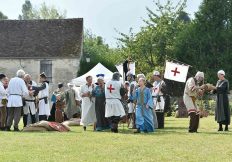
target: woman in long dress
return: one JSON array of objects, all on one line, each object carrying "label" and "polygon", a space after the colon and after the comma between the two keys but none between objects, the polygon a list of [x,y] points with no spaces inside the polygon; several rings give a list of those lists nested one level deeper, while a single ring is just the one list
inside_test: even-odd
[{"label": "woman in long dress", "polygon": [[140,86],[136,91],[135,99],[136,101],[136,125],[137,131],[134,133],[140,133],[141,131],[146,133],[149,132],[154,132],[154,126],[153,115],[152,110],[154,106],[150,89],[145,86],[145,78],[140,78],[139,81],[139,86]]},{"label": "woman in long dress", "polygon": [[95,98],[95,104],[96,120],[97,118],[96,125],[96,129],[97,131],[101,131],[106,129],[110,129],[110,127],[109,122],[107,118],[105,118],[105,91],[104,76],[103,74],[99,74],[98,76],[97,74],[98,79],[97,81],[98,85],[94,88],[93,93],[92,93]]},{"label": "woman in long dress", "polygon": [[225,79],[225,73],[223,70],[219,70],[221,71],[218,71],[218,76],[219,80],[218,80],[214,91],[217,95],[216,105],[215,114],[215,119],[219,125],[219,127],[218,131],[223,131],[223,129],[222,125],[225,125],[225,131],[228,131],[228,125],[230,125],[230,114],[229,101],[228,97],[229,91],[229,84],[228,80]]}]

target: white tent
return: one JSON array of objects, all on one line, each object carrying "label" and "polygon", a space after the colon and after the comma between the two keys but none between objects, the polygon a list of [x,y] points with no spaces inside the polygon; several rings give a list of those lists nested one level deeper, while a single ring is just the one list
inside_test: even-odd
[{"label": "white tent", "polygon": [[93,78],[93,82],[96,82],[97,80],[97,79],[96,75],[99,74],[103,74],[105,75],[104,80],[106,82],[112,79],[113,72],[112,72],[109,70],[104,66],[100,63],[99,63],[94,67],[90,70],[90,71],[83,75],[79,77],[72,80],[72,84],[73,82],[76,86],[80,86],[86,83],[86,77],[88,76],[92,76]]}]

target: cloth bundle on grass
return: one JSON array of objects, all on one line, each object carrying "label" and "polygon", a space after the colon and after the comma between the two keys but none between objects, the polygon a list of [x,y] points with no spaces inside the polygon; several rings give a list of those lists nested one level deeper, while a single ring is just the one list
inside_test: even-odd
[{"label": "cloth bundle on grass", "polygon": [[66,132],[70,131],[70,130],[69,126],[62,123],[52,122],[45,121],[41,121],[34,124],[31,124],[23,129],[24,132],[36,132],[40,131],[38,132],[45,131],[53,131]]}]

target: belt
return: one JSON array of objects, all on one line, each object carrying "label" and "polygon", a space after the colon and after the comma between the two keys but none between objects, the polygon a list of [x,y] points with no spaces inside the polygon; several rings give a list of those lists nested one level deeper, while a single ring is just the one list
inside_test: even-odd
[{"label": "belt", "polygon": [[35,100],[29,100],[25,99],[26,102],[35,102]]},{"label": "belt", "polygon": [[116,98],[105,98],[108,99],[116,99],[120,100],[122,99]]},{"label": "belt", "polygon": [[49,97],[42,97],[44,98],[39,98],[39,100],[42,100],[47,98]]},{"label": "belt", "polygon": [[9,94],[11,95],[22,96],[19,94]]},{"label": "belt", "polygon": [[[158,96],[152,96],[152,98],[158,98]],[[161,97],[164,95],[159,95]]]}]

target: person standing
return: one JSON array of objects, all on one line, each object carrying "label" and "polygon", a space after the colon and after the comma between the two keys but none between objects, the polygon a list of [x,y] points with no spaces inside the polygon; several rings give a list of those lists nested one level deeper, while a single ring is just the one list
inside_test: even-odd
[{"label": "person standing", "polygon": [[218,80],[214,92],[215,93],[217,94],[216,104],[215,115],[215,119],[219,125],[219,127],[218,131],[223,131],[223,128],[222,125],[225,125],[225,129],[224,130],[226,131],[230,130],[228,129],[228,125],[230,125],[230,111],[228,95],[229,93],[229,83],[227,79],[225,79],[225,73],[223,70],[219,70],[217,74],[218,76]]},{"label": "person standing", "polygon": [[121,117],[125,116],[125,111],[121,102],[121,91],[123,88],[123,86],[120,80],[120,74],[117,72],[115,72],[112,77],[112,80],[111,80],[106,83],[105,90],[106,104],[105,117],[110,119],[111,125],[111,131],[115,133],[118,133],[118,124],[121,118]]},{"label": "person standing", "polygon": [[19,131],[18,125],[20,120],[22,107],[23,106],[22,97],[24,96],[33,95],[33,91],[29,91],[26,85],[24,80],[23,80],[25,73],[23,70],[18,70],[15,77],[10,80],[8,87],[8,101],[7,105],[8,113],[6,130],[9,132],[14,119],[14,131]]},{"label": "person standing", "polygon": [[163,94],[163,90],[165,87],[166,86],[164,81],[161,78],[160,72],[158,71],[154,71],[153,74],[153,79],[154,81],[152,89],[152,96],[154,104],[153,114],[154,118],[154,123],[156,128],[164,128],[164,109],[165,103]]},{"label": "person standing", "polygon": [[132,120],[132,128],[134,129],[136,128],[135,121],[135,108],[134,108],[135,106],[133,100],[135,93],[135,91],[137,83],[134,78],[134,75],[130,72],[127,73],[127,78],[129,82],[130,86],[129,84],[129,91],[128,95],[129,99],[128,108],[129,108],[128,113],[128,128]]},{"label": "person standing", "polygon": [[195,76],[196,77],[192,77],[187,80],[184,91],[184,95],[183,97],[184,103],[188,111],[188,115],[190,116],[189,129],[189,133],[196,133],[199,125],[199,110],[198,112],[197,106],[195,102],[198,96],[202,96],[203,94],[202,88],[203,89],[204,89],[204,85],[200,86],[204,79],[204,73],[198,71]]},{"label": "person standing", "polygon": [[109,123],[107,118],[105,118],[105,89],[104,78],[104,74],[98,74],[97,77],[98,78],[97,81],[98,85],[94,88],[93,93],[94,98],[95,96],[95,104],[96,120],[97,118],[96,125],[96,130],[99,131],[105,130],[110,128]]},{"label": "person standing", "polygon": [[136,91],[135,99],[136,107],[136,125],[137,131],[133,132],[135,133],[139,133],[142,131],[146,133],[150,132],[154,132],[154,128],[153,115],[152,110],[154,106],[150,89],[145,86],[145,82],[146,82],[145,78],[140,78],[139,81],[139,87]]},{"label": "person standing", "polygon": [[67,84],[68,86],[68,90],[65,91],[64,96],[65,101],[66,105],[65,109],[64,110],[64,111],[66,115],[67,119],[69,119],[73,118],[73,116],[77,115],[79,113],[78,108],[79,105],[76,105],[80,103],[78,102],[77,104],[76,98],[76,94],[74,89],[75,85],[73,83],[69,83]]},{"label": "person standing", "polygon": [[90,124],[94,124],[94,131],[95,129],[96,116],[95,111],[95,97],[92,96],[92,92],[94,88],[94,84],[92,84],[92,76],[87,76],[86,79],[87,83],[86,84],[81,86],[80,93],[81,98],[82,96],[82,108],[81,123],[83,126],[84,131],[86,131],[87,126]]},{"label": "person standing", "polygon": [[0,121],[1,125],[0,126],[0,130],[3,130],[1,131],[5,130],[6,119],[7,113],[6,113],[7,97],[7,92],[5,88],[4,89],[4,84],[6,80],[6,76],[4,74],[0,74]]},{"label": "person standing", "polygon": [[58,87],[53,93],[51,99],[52,107],[50,113],[50,117],[49,115],[48,121],[55,121],[56,103],[57,101],[57,96],[61,96],[59,98],[59,102],[63,101],[64,100],[64,96],[63,83],[58,83]]},{"label": "person standing", "polygon": [[[28,123],[27,124],[28,120],[28,114],[30,114],[31,120],[31,122],[32,124],[36,122],[36,118],[35,113],[36,115],[36,104],[35,106],[36,101],[35,96],[33,96],[27,95],[29,96],[25,96],[24,101],[25,101],[25,105],[23,105],[23,109],[24,113],[23,118],[24,127],[26,127]],[[25,74],[24,79],[25,82],[29,90],[31,87],[32,86],[36,86],[37,84],[33,81],[31,80],[31,76],[29,74]]]},{"label": "person standing", "polygon": [[39,121],[45,120],[46,122],[48,118],[48,117],[50,114],[50,110],[48,98],[49,96],[49,81],[47,81],[47,78],[45,73],[44,72],[40,74],[40,78],[39,82],[42,84],[39,86],[32,86],[32,90],[39,91],[38,97],[39,101]]}]

